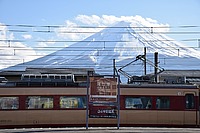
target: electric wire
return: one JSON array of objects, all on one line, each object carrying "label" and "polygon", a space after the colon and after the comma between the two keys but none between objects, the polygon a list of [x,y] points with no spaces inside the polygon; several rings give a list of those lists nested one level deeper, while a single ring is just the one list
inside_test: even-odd
[{"label": "electric wire", "polygon": [[[39,33],[50,33],[79,34],[93,34],[98,32],[100,31],[59,31],[56,29],[63,28],[74,29],[78,29],[82,28],[83,29],[94,28],[98,29],[111,28],[111,29],[118,28],[127,28],[128,27],[123,27],[107,27],[103,26],[99,27],[95,26],[83,26],[67,27],[63,25],[26,25],[28,24],[4,25],[0,24],[0,27],[6,26],[8,27],[7,32],[24,33],[32,33],[30,32]],[[25,59],[8,59],[4,60],[3,56],[4,57],[14,57],[18,56],[17,51],[24,50],[29,50],[29,48],[17,47],[12,45],[12,43],[20,42],[23,43],[31,42],[38,43],[71,43],[82,42],[89,43],[92,41],[90,40],[51,40],[53,41],[45,40],[31,40],[23,39],[25,40],[11,39],[3,39],[5,40],[0,40],[0,44],[2,42],[8,44],[6,45],[0,45],[0,51],[5,49],[8,48],[13,49],[13,53],[11,54],[0,53],[1,64],[5,63],[7,63],[3,61],[18,61],[20,60],[24,63],[20,64],[20,66],[25,66],[24,61]],[[194,28],[199,28],[200,26],[196,25],[185,25],[181,26],[170,26],[148,27],[129,27],[128,28],[138,29],[150,29],[149,32],[137,31],[132,34],[165,34],[186,35],[200,35],[200,31],[196,31],[192,29]],[[32,50],[43,52],[51,51],[55,51],[56,49],[62,49],[61,51],[65,52],[72,51],[77,51],[82,52],[89,51],[95,48],[86,47],[88,48],[82,47],[72,47],[69,49],[63,49],[61,48],[66,48],[64,47],[57,46],[47,47],[40,47],[36,46],[38,47],[31,47]],[[184,29],[191,29],[193,30],[191,31],[173,31],[159,32],[154,30],[154,29],[158,29],[161,28],[166,28],[179,29],[177,30]],[[105,43],[122,42],[126,43],[127,42],[133,42],[135,41],[111,40],[96,40],[91,42],[102,43],[106,44]],[[187,42],[200,42],[200,38],[189,38],[187,39],[182,39],[178,41]],[[166,39],[162,40],[156,39],[154,40],[142,40],[145,42],[161,42],[159,41],[166,42],[173,42],[178,40],[170,40]],[[198,46],[186,47],[162,47],[159,49],[168,48],[178,49],[185,48],[200,48],[200,43]],[[85,66],[90,67],[91,64],[70,64],[69,62],[68,66],[74,67]],[[52,56],[56,57],[63,56],[79,56],[76,54],[70,54],[72,55],[64,54],[55,55],[53,54],[49,54],[51,55],[44,55],[46,56]],[[112,32],[108,32],[105,34],[130,34],[127,32],[113,31]],[[110,63],[103,63],[101,68],[110,68],[112,67]],[[101,51],[101,48],[113,48],[115,47],[110,47],[106,45],[102,45],[102,47],[96,47],[97,51]],[[32,57],[40,57],[45,56],[43,55],[36,55],[29,53],[25,56]],[[173,60],[173,58],[169,57],[165,57],[167,58],[160,58],[164,63],[168,60]],[[40,63],[38,64],[33,64],[31,65],[36,66],[49,65],[44,63]],[[117,57],[117,55],[113,56],[112,54],[106,54],[109,56]],[[178,62],[177,61],[175,65],[180,65],[182,64]],[[100,69],[97,71],[104,71],[106,72],[107,70]],[[106,50],[102,50],[102,51],[106,51],[108,52],[112,50],[107,49]],[[78,63],[81,59],[75,59]],[[63,59],[54,59],[58,61]],[[60,66],[65,66],[64,64],[60,64]],[[124,55],[125,57],[131,55]],[[117,67],[121,66],[119,63]],[[89,57],[89,54],[85,55]],[[46,28],[44,29],[40,29],[41,28]],[[185,59],[189,59],[187,58],[182,58]],[[124,65],[122,64],[121,64],[122,67]]]}]

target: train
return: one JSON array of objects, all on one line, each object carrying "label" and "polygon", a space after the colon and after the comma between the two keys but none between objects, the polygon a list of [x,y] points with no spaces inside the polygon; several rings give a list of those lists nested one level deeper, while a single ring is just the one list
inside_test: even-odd
[{"label": "train", "polygon": [[67,83],[71,82],[73,82],[71,83],[75,82],[75,79],[74,74],[22,74],[21,77],[21,81],[38,82],[69,82]]},{"label": "train", "polygon": [[[53,85],[55,86],[43,86],[41,85],[37,86],[25,84],[23,80],[23,85],[20,83],[13,85],[0,85],[0,128],[22,128],[31,127],[35,128],[48,127],[86,127],[87,109],[88,105],[87,96],[87,86],[83,85],[65,84],[65,86]],[[120,102],[119,110],[114,111],[119,111],[118,115],[120,126],[138,126],[183,127],[200,127],[199,94],[199,87],[195,85],[179,84],[119,84],[120,92],[119,98]],[[88,118],[88,125],[96,127],[109,126],[117,126],[118,122],[118,119],[112,118]],[[108,111],[103,113],[109,113]]]}]

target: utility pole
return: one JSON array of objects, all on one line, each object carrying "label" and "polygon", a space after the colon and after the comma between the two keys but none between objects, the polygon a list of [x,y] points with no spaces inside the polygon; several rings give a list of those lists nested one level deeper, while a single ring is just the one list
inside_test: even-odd
[{"label": "utility pole", "polygon": [[154,70],[155,78],[155,83],[159,82],[158,81],[157,77],[158,69],[158,52],[155,52],[154,55],[154,60],[155,66]]},{"label": "utility pole", "polygon": [[115,75],[116,68],[115,63],[115,59],[113,59],[113,78],[115,78],[115,77],[116,73]]},{"label": "utility pole", "polygon": [[146,66],[146,47],[144,47],[144,75],[148,74],[147,73]]}]

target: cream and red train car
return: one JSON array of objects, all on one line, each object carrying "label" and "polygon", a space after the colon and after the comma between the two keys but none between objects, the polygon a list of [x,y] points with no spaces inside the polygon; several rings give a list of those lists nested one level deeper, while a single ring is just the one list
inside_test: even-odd
[{"label": "cream and red train car", "polygon": [[[86,97],[87,87],[80,87],[76,86],[68,87],[6,87],[0,86],[0,128],[39,127],[61,127],[74,126],[72,127],[81,126],[86,126]],[[148,84],[146,85],[120,85],[120,126],[173,126],[171,127],[180,126],[188,126],[199,127],[199,88],[192,85],[158,85]],[[89,126],[117,126],[117,119],[103,118],[88,118]]]}]

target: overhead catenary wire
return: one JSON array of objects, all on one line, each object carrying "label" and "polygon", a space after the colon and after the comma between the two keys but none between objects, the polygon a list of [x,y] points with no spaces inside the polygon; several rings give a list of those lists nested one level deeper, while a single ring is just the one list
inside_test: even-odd
[{"label": "overhead catenary wire", "polygon": [[[69,29],[103,29],[107,28],[114,29],[122,28],[126,28],[128,27],[122,26],[75,26],[57,25],[40,25],[22,24],[18,24],[14,25],[8,24],[0,24],[0,27],[5,27],[5,26],[9,28],[7,31],[14,32],[32,32],[49,33],[54,32],[56,31],[52,29],[66,28]],[[184,32],[181,31],[177,32],[168,32],[170,31],[164,32],[155,32],[154,29],[174,29],[188,29],[199,28],[200,26],[200,25],[181,25],[179,26],[129,26],[128,28],[139,29],[150,29],[150,32],[156,34],[199,34],[200,32],[196,31],[197,32],[192,31]],[[87,33],[96,33],[100,31],[83,31],[79,32],[69,31],[58,31],[58,30],[55,32],[64,33],[82,33],[86,34]],[[109,32],[112,33],[120,33],[126,34],[126,32]],[[42,30],[36,30],[36,28],[46,28]],[[140,32],[140,34],[146,34],[146,32]],[[21,28],[19,29],[12,29],[14,28]],[[31,30],[27,30],[30,29],[31,27]],[[23,29],[25,30],[20,30]]]},{"label": "overhead catenary wire", "polygon": [[[37,27],[51,27],[53,28],[66,27],[66,25],[41,25],[25,24],[0,24],[0,26],[15,27],[26,27],[30,28]],[[164,26],[129,26],[132,28],[152,28],[150,27],[157,28],[195,28],[200,27],[200,25],[182,25],[174,26],[176,25],[172,26],[166,26],[162,25]],[[81,25],[83,26],[79,25],[81,26],[71,26],[68,28],[126,28],[126,26],[89,26]]]},{"label": "overhead catenary wire", "polygon": [[[85,31],[78,31],[80,32],[74,31],[57,31],[54,29],[58,28],[65,27],[67,26],[57,25],[9,25],[5,25],[9,27],[8,32],[29,33],[33,32],[36,33],[43,33],[41,34],[50,33],[54,33],[59,32],[57,33],[72,34],[76,33],[81,34],[90,34],[100,32],[98,31],[91,31],[93,32]],[[29,50],[29,48],[17,47],[13,45],[12,44],[12,43],[19,42],[27,43],[28,42],[41,43],[39,42],[50,43],[69,43],[84,42],[88,43],[92,41],[88,40],[60,40],[37,40],[29,39],[31,40],[26,39],[22,40],[12,39],[6,39],[4,40],[0,40],[0,42],[10,43],[12,45],[6,45],[4,46],[0,45],[1,50],[5,49],[6,48],[13,48],[15,52],[15,50]],[[151,34],[165,34],[186,35],[192,35],[196,34],[199,35],[200,31],[177,31],[157,32],[153,30],[152,31],[150,30]],[[182,28],[186,29],[195,28],[199,28],[200,26],[194,25],[188,25],[184,26],[171,26],[151,27],[128,27],[131,28],[145,28],[149,29],[154,28],[152,29],[165,28],[173,28],[178,29]],[[41,47],[36,46],[38,47],[30,47],[34,50],[43,52],[48,51],[54,51],[57,49],[61,49],[66,47],[62,46],[64,47],[57,46],[47,47]],[[76,27],[67,27],[67,28],[71,29],[75,28],[75,29],[79,28],[83,28],[87,30],[87,28],[95,28],[99,29],[108,28],[128,28],[126,27],[108,27],[82,26],[78,26]],[[132,42],[134,41],[130,41],[114,40],[96,40],[91,42],[102,43],[123,42]],[[166,39],[166,40],[157,39],[155,40],[142,40],[145,42],[157,42],[161,41],[165,42],[172,42],[177,40],[170,40]],[[84,47],[72,47],[73,51],[89,51],[91,47],[87,47],[87,49],[84,49]],[[188,42],[194,42],[198,41],[198,43],[200,42],[198,38],[190,38],[188,39],[182,39],[179,41]],[[112,31],[114,32],[106,32],[109,34],[119,34],[124,33],[122,34],[126,34],[129,32],[116,32]],[[13,55],[5,54],[1,54],[0,56],[16,56],[19,54],[14,53]],[[25,56],[29,56],[31,57],[33,56],[40,57],[44,55],[34,55],[30,53]],[[200,48],[200,45],[192,47],[187,47],[186,48],[196,48]],[[136,33],[143,34],[148,34],[150,33],[144,32],[138,32]],[[184,48],[185,47],[181,47],[177,48],[178,47],[172,47],[175,49],[179,50],[179,48]],[[70,51],[70,49],[62,49],[64,50],[59,50],[62,51]],[[109,66],[103,63],[104,67],[111,67]],[[59,54],[61,55],[56,55],[59,56],[67,56],[64,54]],[[69,56],[76,56],[76,54],[72,54],[70,55],[66,55]],[[97,49],[101,49],[103,47],[97,47]],[[164,48],[173,48],[171,47],[161,47]],[[36,28],[45,28],[43,29],[34,29]],[[108,52],[111,50],[103,50]],[[56,56],[54,55],[46,55],[49,56]],[[41,64],[43,63],[39,64],[37,65],[43,65]],[[164,58],[167,59],[171,59],[169,58]],[[107,48],[110,46],[106,46]]]},{"label": "overhead catenary wire", "polygon": [[[31,32],[46,33],[53,33],[57,32],[58,33],[70,34],[74,33],[72,34],[92,34],[99,33],[99,31],[60,31],[44,30],[36,30],[32,31],[24,30],[8,30],[6,31],[13,32],[25,33],[28,32],[26,33]],[[186,34],[191,35],[196,34],[200,34],[200,31],[171,31],[161,32],[153,31],[155,32],[151,32],[151,34],[180,34],[178,35]],[[107,32],[107,34],[129,34],[128,32],[112,31],[113,32],[109,31],[111,32]],[[145,31],[146,32],[141,31],[137,31],[137,32],[131,34],[149,34],[149,33]],[[0,31],[4,31],[2,30],[0,30]]]},{"label": "overhead catenary wire", "polygon": [[[18,27],[21,29],[8,29],[5,31],[24,33],[29,32],[48,33],[53,33],[72,34],[93,34],[98,32],[100,31],[89,31],[86,29],[91,28],[97,28],[101,29],[108,28],[126,28],[128,27],[118,26],[120,27],[106,26],[79,26],[67,27],[67,29],[74,29],[83,28],[87,30],[85,31],[66,31],[52,30],[55,28],[65,27],[66,29],[66,26],[62,25],[26,25],[28,24],[5,25],[1,24],[0,26],[17,27]],[[149,32],[151,33],[152,34],[165,34],[184,35],[199,35],[200,33],[200,31],[193,31],[195,30],[189,31],[174,31],[158,32],[153,30],[152,32],[152,29],[165,28],[187,28],[185,29],[192,28],[199,28],[200,26],[198,25],[185,25],[181,26],[153,26],[147,27],[149,26],[141,27],[131,27],[131,26],[128,28],[143,29],[147,29],[145,28],[151,29],[150,31],[148,32],[140,31],[133,32],[132,34],[149,34]],[[9,42],[42,42],[46,43],[50,42],[55,43],[67,43],[80,42],[78,41],[85,42],[90,42],[90,39],[89,41],[85,40],[75,40],[77,41],[71,40],[55,40],[51,41],[47,40],[20,40],[6,39],[4,40],[0,40],[0,41]],[[200,39],[198,38],[189,38],[187,39],[181,39],[178,41],[186,42],[197,41]],[[109,40],[97,40],[94,42],[130,42],[132,41],[127,41]],[[156,39],[154,40],[142,40],[145,42],[153,42],[166,41],[170,41],[172,42],[176,40],[167,40],[169,39],[163,40]],[[129,34],[128,30],[127,32],[111,31],[112,32],[107,32],[105,33],[112,34]],[[45,28],[45,30],[36,30],[34,29],[28,30],[30,28],[36,28],[34,27]],[[27,30],[23,30],[20,28],[24,28]],[[4,31],[2,30],[0,30],[0,31]]]},{"label": "overhead catenary wire", "polygon": [[[91,42],[96,43],[94,42],[99,43],[105,43],[120,42],[134,42],[136,41],[124,40],[97,40],[93,41],[89,40],[29,40],[25,39],[21,40],[11,39],[2,39],[4,40],[0,40],[0,42],[12,43],[13,42],[33,42],[37,43],[41,42],[46,43],[71,43],[84,42],[88,43]],[[143,40],[143,42],[162,42],[160,41],[165,42],[178,42],[176,41],[178,40],[171,39],[172,40],[166,39],[154,39],[150,40]],[[180,40],[177,41],[187,42],[194,42],[198,41],[199,43],[199,39],[192,38],[190,39],[184,39]],[[1,45],[0,47],[2,47]]]}]

